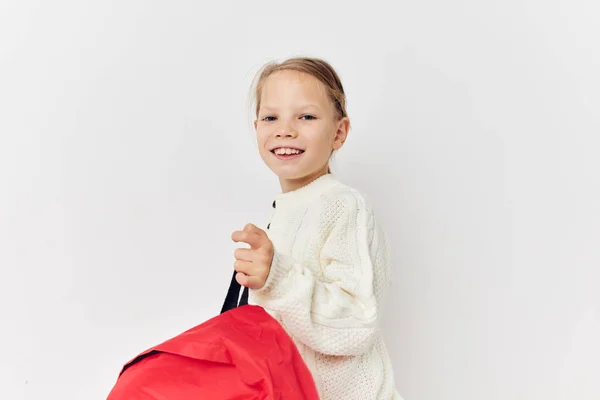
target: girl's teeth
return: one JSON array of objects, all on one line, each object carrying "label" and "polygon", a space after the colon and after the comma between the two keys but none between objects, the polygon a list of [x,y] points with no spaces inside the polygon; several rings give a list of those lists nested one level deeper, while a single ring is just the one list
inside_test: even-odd
[{"label": "girl's teeth", "polygon": [[284,154],[288,155],[295,154],[299,154],[300,152],[299,150],[286,148],[280,148],[276,150],[275,153],[279,155],[284,155]]}]

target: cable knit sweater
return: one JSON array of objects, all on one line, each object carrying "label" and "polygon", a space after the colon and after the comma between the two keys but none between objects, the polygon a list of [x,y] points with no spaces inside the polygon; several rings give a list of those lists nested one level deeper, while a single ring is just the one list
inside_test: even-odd
[{"label": "cable knit sweater", "polygon": [[329,173],[301,188],[276,196],[267,232],[274,245],[275,253],[269,276],[263,288],[250,291],[249,303],[261,306],[279,321],[295,342],[314,378],[322,400],[381,400],[402,399],[395,389],[392,367],[379,327],[381,308],[389,285],[390,253],[386,234],[377,223],[372,208],[359,192],[341,183]]}]

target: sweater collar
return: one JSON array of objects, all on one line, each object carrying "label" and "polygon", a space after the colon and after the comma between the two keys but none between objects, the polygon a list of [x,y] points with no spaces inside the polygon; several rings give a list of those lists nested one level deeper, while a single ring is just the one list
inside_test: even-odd
[{"label": "sweater collar", "polygon": [[278,208],[281,204],[283,206],[290,205],[296,205],[308,202],[318,197],[329,189],[338,184],[339,182],[330,172],[319,177],[302,187],[285,193],[280,193],[275,196],[275,201],[274,205]]}]

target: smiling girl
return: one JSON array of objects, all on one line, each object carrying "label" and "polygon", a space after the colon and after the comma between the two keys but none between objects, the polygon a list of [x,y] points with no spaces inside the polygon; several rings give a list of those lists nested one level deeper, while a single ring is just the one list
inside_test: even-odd
[{"label": "smiling girl", "polygon": [[271,218],[265,231],[251,224],[232,234],[233,241],[247,243],[249,247],[235,250],[237,281],[250,290],[249,303],[261,306],[279,321],[293,339],[315,380],[321,399],[350,400],[380,400],[401,399],[394,386],[393,370],[380,329],[381,310],[389,286],[390,264],[390,250],[386,234],[382,229],[369,202],[356,190],[339,181],[329,170],[329,161],[332,153],[344,146],[350,127],[343,86],[336,72],[326,61],[313,58],[293,58],[280,63],[268,63],[257,75],[255,91],[256,105],[255,131],[261,158],[278,178],[282,191],[275,196]]}]

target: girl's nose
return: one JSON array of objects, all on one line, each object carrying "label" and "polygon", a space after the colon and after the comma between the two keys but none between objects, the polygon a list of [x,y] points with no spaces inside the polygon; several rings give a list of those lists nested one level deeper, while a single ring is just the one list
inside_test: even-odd
[{"label": "girl's nose", "polygon": [[289,123],[283,123],[279,130],[277,132],[277,137],[297,137],[297,132],[293,124]]}]

